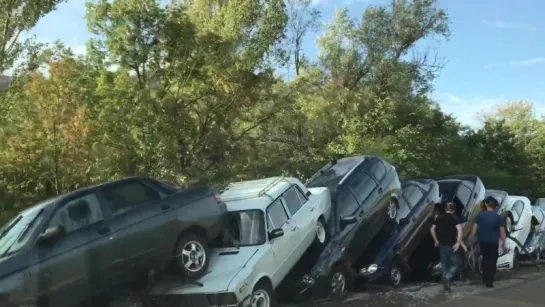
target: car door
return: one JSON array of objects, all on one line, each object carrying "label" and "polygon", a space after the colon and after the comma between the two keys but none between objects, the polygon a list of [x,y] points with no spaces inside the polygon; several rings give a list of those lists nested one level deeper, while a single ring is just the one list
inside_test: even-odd
[{"label": "car door", "polygon": [[386,223],[388,219],[388,213],[387,215],[389,196],[385,191],[386,188],[382,181],[385,175],[385,171],[379,171],[385,167],[380,160],[375,160],[371,166],[366,168],[361,168],[358,173],[350,183],[349,186],[358,201],[361,205],[360,212],[362,212],[367,223],[369,223],[368,228],[368,235],[369,239],[373,238],[379,233],[381,229]]},{"label": "car door", "polygon": [[287,210],[290,217],[297,225],[299,234],[301,239],[300,244],[298,247],[298,254],[302,255],[314,240],[315,234],[315,222],[316,218],[313,212],[312,204],[307,204],[308,202],[306,197],[296,185],[293,185],[282,194],[281,200]]},{"label": "car door", "polygon": [[[361,255],[372,239],[369,232],[371,223],[368,215],[364,211],[353,190],[356,190],[360,192],[360,198],[370,201],[372,191],[376,187],[373,180],[368,175],[364,177],[364,173],[360,173],[357,177],[355,175],[352,181],[342,188],[338,195],[337,215],[341,219],[350,216],[356,218],[356,222],[345,226],[341,231],[343,236],[347,236],[351,239],[347,243],[347,258],[348,262],[355,262]],[[370,179],[370,183],[364,184],[364,181]],[[361,196],[367,194],[368,197]]]},{"label": "car door", "polygon": [[266,211],[267,217],[267,231],[270,232],[275,229],[283,229],[284,235],[269,241],[273,251],[276,265],[274,272],[271,277],[272,279],[272,283],[276,285],[282,281],[283,279],[298,260],[298,258],[294,256],[295,250],[293,246],[299,243],[300,239],[296,222],[290,219],[286,210],[286,209],[279,198],[269,205]]},{"label": "car door", "polygon": [[513,205],[511,212],[513,213],[514,221],[513,219],[515,232],[511,234],[515,236],[519,242],[524,242],[529,234],[529,225],[525,225],[523,217],[523,212],[525,208],[524,202],[518,199]]},{"label": "car door", "polygon": [[138,179],[131,179],[103,187],[101,191],[107,208],[111,216],[111,229],[116,241],[116,249],[120,251],[117,261],[117,268],[121,271],[118,276],[124,279],[115,282],[129,281],[143,274],[147,274],[149,270],[158,266],[170,257],[174,246],[165,246],[166,242],[173,241],[165,239],[165,235],[176,235],[176,224],[169,222],[174,219],[169,214],[170,207],[158,205],[164,196],[159,192]]},{"label": "car door", "polygon": [[96,193],[92,191],[76,195],[66,200],[56,209],[46,227],[61,226],[65,229],[65,235],[61,237],[53,244],[39,244],[30,254],[33,264],[29,269],[28,273],[30,277],[27,287],[27,292],[33,296],[28,298],[42,304],[49,304],[49,306],[65,306],[76,303],[85,298],[106,290],[100,282],[101,274],[110,273],[110,266],[113,260],[110,252],[113,247],[108,233],[101,231],[108,224]]}]

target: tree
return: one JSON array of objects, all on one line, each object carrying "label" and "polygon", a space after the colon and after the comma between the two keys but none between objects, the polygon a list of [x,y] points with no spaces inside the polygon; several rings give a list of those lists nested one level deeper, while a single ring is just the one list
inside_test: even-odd
[{"label": "tree", "polygon": [[39,19],[56,8],[56,6],[67,0],[45,0],[41,1],[23,0],[1,0],[0,2],[3,12],[0,16],[0,73],[2,73],[7,69],[11,68],[15,60],[22,56],[31,40],[28,38],[22,39],[21,35],[25,32],[30,31],[37,23]]},{"label": "tree", "polygon": [[[287,40],[289,61],[293,61],[296,76],[300,76],[300,71],[305,62],[304,54],[302,49],[303,45],[303,41],[307,33],[318,30],[320,26],[319,21],[321,17],[321,12],[314,7],[311,0],[287,0],[287,14],[288,18],[287,31]],[[292,65],[288,65],[289,68]]]}]

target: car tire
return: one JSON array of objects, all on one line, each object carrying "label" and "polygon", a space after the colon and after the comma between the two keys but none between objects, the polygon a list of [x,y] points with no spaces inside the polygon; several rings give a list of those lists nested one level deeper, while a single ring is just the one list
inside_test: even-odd
[{"label": "car tire", "polygon": [[259,282],[254,288],[251,295],[250,300],[250,306],[277,307],[276,301],[274,297],[274,292],[269,284],[265,282]]},{"label": "car tire", "polygon": [[512,269],[518,269],[519,265],[519,253],[518,248],[515,248],[514,252],[513,253],[513,260]]},{"label": "car tire", "polygon": [[506,235],[509,236],[512,232],[514,224],[513,218],[511,212],[507,211],[501,214],[501,216],[503,223],[505,226]]},{"label": "car tire", "polygon": [[394,263],[390,269],[389,280],[390,285],[396,287],[400,286],[403,281],[404,277],[403,272],[400,266],[396,263]]},{"label": "car tire", "polygon": [[315,229],[316,234],[314,242],[314,246],[321,250],[323,249],[329,240],[329,235],[328,233],[326,224],[322,216],[317,220],[316,224]]},{"label": "car tire", "polygon": [[329,291],[329,295],[333,300],[337,301],[341,301],[347,298],[349,291],[351,290],[353,277],[348,269],[342,264],[337,264],[331,271],[329,278],[329,286],[328,284]]},{"label": "car tire", "polygon": [[388,208],[387,214],[390,219],[394,220],[397,218],[399,210],[399,205],[396,199],[395,198],[391,198],[389,203]]},{"label": "car tire", "polygon": [[190,279],[196,279],[202,277],[207,271],[209,263],[209,257],[207,241],[201,236],[194,233],[186,233],[181,236],[176,245],[175,250],[175,261],[176,267],[183,276]]}]

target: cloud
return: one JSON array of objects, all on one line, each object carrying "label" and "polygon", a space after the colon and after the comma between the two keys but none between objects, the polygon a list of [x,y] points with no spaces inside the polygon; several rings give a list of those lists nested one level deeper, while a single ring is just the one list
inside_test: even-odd
[{"label": "cloud", "polygon": [[503,104],[509,100],[503,96],[495,97],[476,97],[468,98],[458,95],[443,92],[439,92],[433,95],[435,100],[438,101],[442,111],[448,114],[452,114],[456,119],[464,125],[467,125],[475,128],[481,126],[482,124],[481,120],[482,114],[492,110],[495,106]]},{"label": "cloud", "polygon": [[467,103],[467,101],[455,95],[449,94],[447,96],[448,101],[452,103]]},{"label": "cloud", "polygon": [[535,28],[530,25],[522,23],[511,22],[507,22],[499,20],[495,20],[491,21],[487,20],[484,20],[483,23],[488,26],[497,28],[502,29],[508,29],[529,30],[535,30]]},{"label": "cloud", "polygon": [[545,57],[535,57],[537,58],[533,58],[519,61],[514,61],[510,62],[510,66],[515,67],[526,66],[543,63],[545,62]]}]

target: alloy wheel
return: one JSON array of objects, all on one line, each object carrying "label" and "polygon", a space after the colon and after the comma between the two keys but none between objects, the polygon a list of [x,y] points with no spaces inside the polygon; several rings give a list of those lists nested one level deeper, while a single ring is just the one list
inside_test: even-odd
[{"label": "alloy wheel", "polygon": [[400,284],[402,275],[400,270],[396,267],[394,267],[391,269],[390,276],[391,280],[393,285],[396,286]]},{"label": "alloy wheel", "polygon": [[189,241],[183,246],[181,255],[182,261],[185,268],[189,271],[193,272],[197,272],[201,270],[206,261],[206,255],[204,247],[199,242],[195,241]]},{"label": "alloy wheel", "polygon": [[271,303],[271,299],[269,294],[266,290],[260,289],[259,289],[252,294],[251,303],[251,307],[270,307]]},{"label": "alloy wheel", "polygon": [[331,290],[334,295],[339,296],[346,291],[346,278],[343,273],[339,272],[335,272],[332,277],[330,287],[331,285]]},{"label": "alloy wheel", "polygon": [[388,207],[388,214],[389,218],[394,219],[397,217],[398,210],[397,206],[395,202],[391,200]]}]

